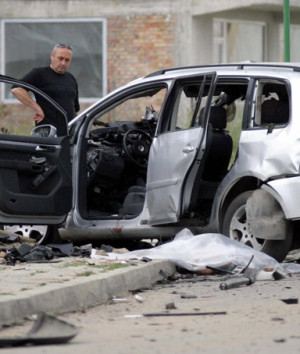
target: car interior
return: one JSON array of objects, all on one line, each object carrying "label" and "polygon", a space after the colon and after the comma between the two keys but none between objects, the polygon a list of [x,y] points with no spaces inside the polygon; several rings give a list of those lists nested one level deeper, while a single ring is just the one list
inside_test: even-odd
[{"label": "car interior", "polygon": [[132,218],[141,212],[144,203],[148,158],[150,148],[157,124],[162,103],[166,93],[166,86],[137,93],[119,101],[117,105],[113,105],[104,112],[94,114],[85,139],[81,157],[85,162],[86,170],[81,172],[79,177],[82,185],[86,184],[86,191],[80,195],[79,205],[81,209],[81,213],[88,219]]},{"label": "car interior", "polygon": [[[135,94],[101,115],[95,114],[89,128],[85,144],[86,172],[81,174],[80,180],[86,183],[86,192],[80,196],[81,213],[88,219],[94,219],[133,218],[140,214],[143,208],[145,199],[148,157],[151,144],[159,122],[160,113],[166,93],[166,88],[160,88],[154,91]],[[189,209],[189,215],[207,214],[207,205],[211,206],[217,187],[228,171],[233,152],[233,139],[226,129],[228,116],[228,107],[234,105],[237,100],[244,100],[246,95],[247,83],[226,83],[217,86],[210,109],[207,140],[207,147],[193,190],[193,196]],[[205,123],[200,119],[192,121],[192,111],[196,107],[200,85],[193,85],[181,91],[184,96],[178,104],[177,111],[178,119],[176,129],[192,129],[193,125]],[[202,111],[209,91],[208,85],[203,94]]]}]

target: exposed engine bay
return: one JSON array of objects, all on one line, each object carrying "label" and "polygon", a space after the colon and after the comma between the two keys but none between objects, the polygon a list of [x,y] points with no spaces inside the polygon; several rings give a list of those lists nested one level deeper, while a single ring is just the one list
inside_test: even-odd
[{"label": "exposed engine bay", "polygon": [[[145,194],[146,179],[148,158],[150,148],[157,124],[158,115],[153,108],[146,107],[146,115],[139,121],[118,121],[111,123],[104,123],[97,119],[93,124],[96,128],[90,131],[88,140],[87,159],[87,203],[90,217],[103,217],[107,216],[126,217],[132,217],[141,211]],[[139,207],[133,212],[124,211],[124,202],[126,197],[130,192],[132,186],[139,189],[141,193]]]}]

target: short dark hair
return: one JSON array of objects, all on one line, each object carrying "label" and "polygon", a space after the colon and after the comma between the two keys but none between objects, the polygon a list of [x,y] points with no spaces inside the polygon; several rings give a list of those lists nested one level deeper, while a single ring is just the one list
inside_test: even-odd
[{"label": "short dark hair", "polygon": [[55,44],[52,51],[55,51],[56,48],[66,48],[72,51],[73,51],[73,50],[72,46],[65,44]]}]

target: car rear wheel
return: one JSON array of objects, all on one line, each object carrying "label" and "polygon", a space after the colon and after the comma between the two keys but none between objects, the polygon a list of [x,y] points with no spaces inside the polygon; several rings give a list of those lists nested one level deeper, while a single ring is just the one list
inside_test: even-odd
[{"label": "car rear wheel", "polygon": [[31,239],[35,241],[39,244],[45,244],[53,242],[55,238],[55,235],[57,231],[55,227],[56,226],[42,225],[3,225],[2,223],[1,228],[2,230],[20,235]]},{"label": "car rear wheel", "polygon": [[[248,191],[241,194],[234,199],[229,206],[225,214],[222,230],[223,234],[229,237],[245,244],[259,251],[266,253],[280,262],[284,260],[288,252],[289,252],[293,237],[291,223],[282,217],[280,222],[284,224],[285,238],[281,240],[268,240],[264,238],[257,237],[257,236],[250,226],[246,211],[246,205],[247,201],[252,195],[253,191]],[[276,223],[269,223],[272,225],[274,224],[274,232],[276,235]],[[272,211],[267,210],[267,214],[272,216]],[[278,203],[275,210],[278,214]],[[270,226],[268,225],[268,230],[270,230]],[[257,221],[259,225],[259,217]]]}]

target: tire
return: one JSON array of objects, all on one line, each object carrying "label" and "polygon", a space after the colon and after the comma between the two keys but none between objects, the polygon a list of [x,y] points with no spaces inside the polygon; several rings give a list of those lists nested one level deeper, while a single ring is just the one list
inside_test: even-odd
[{"label": "tire", "polygon": [[[247,222],[246,207],[247,199],[252,195],[253,191],[248,191],[241,194],[232,201],[225,214],[222,229],[222,233],[229,237],[245,244],[259,251],[263,252],[276,259],[278,262],[282,262],[285,258],[290,249],[293,237],[292,226],[288,220],[284,219],[286,233],[285,234],[285,239],[281,240],[267,240],[263,238],[255,237],[255,234],[251,233],[248,220]],[[278,209],[278,202],[277,207]]]},{"label": "tire", "polygon": [[60,243],[59,235],[56,226],[44,225],[8,225],[2,224],[1,227],[2,230],[20,235],[26,238],[30,238],[36,241],[37,244],[41,244],[43,245],[48,244],[53,242]]}]

